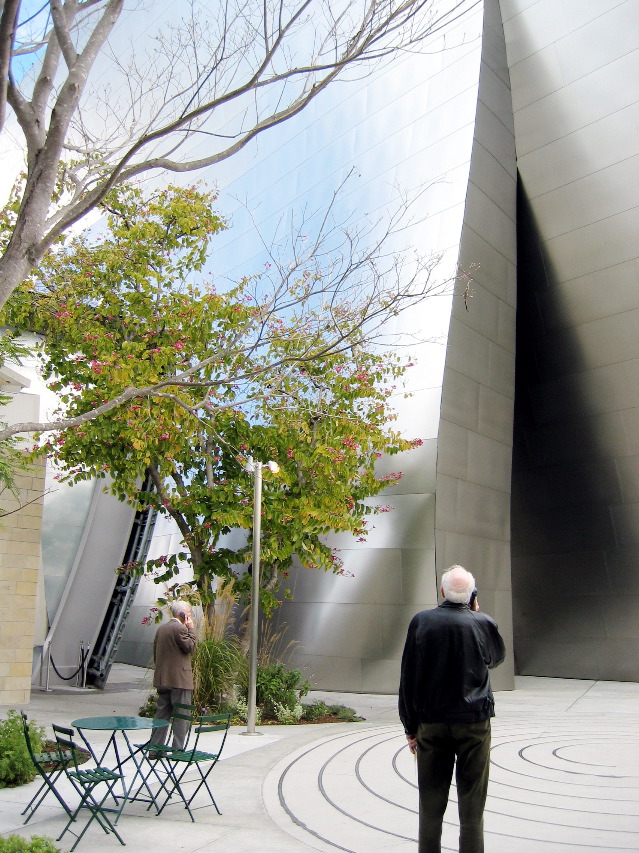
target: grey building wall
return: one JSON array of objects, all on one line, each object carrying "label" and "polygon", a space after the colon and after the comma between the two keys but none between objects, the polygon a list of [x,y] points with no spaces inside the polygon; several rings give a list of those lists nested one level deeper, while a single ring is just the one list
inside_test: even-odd
[{"label": "grey building wall", "polygon": [[[499,4],[486,1],[480,79],[472,155],[460,249],[460,266],[472,272],[473,282],[468,300],[453,300],[444,377],[438,443],[435,526],[437,573],[453,563],[461,563],[474,573],[478,583],[480,606],[496,618],[504,637],[511,638],[512,624],[510,565],[510,499],[515,361],[516,279],[516,161],[510,87]],[[497,689],[512,688],[512,644],[508,642],[508,660],[491,678]]]},{"label": "grey building wall", "polygon": [[398,467],[408,466],[407,476],[388,498],[396,510],[387,520],[393,527],[384,541],[370,541],[372,546],[349,554],[345,565],[356,573],[353,582],[299,570],[294,580],[294,600],[283,605],[277,617],[301,643],[293,657],[321,688],[395,692],[399,678],[399,666],[407,624],[416,611],[436,605],[439,576],[450,563],[463,563],[477,575],[483,609],[497,618],[510,650],[506,663],[491,676],[496,690],[513,688],[512,627],[510,568],[510,495],[515,361],[516,277],[516,168],[511,98],[499,2],[487,0],[479,33],[480,59],[464,89],[475,83],[466,152],[468,166],[458,241],[455,249],[460,266],[473,274],[470,299],[465,300],[462,278],[451,301],[443,371],[438,375],[433,359],[421,361],[421,382],[433,382],[431,393],[420,396],[422,426],[431,421],[433,430],[425,444],[421,464],[391,462]]},{"label": "grey building wall", "polygon": [[638,206],[636,189],[639,176],[639,6],[634,2],[590,0],[557,4],[551,0],[501,0],[512,87],[518,165],[521,175],[518,354],[513,482],[513,594],[515,646],[519,673],[551,676],[637,680],[639,676],[639,360]]}]

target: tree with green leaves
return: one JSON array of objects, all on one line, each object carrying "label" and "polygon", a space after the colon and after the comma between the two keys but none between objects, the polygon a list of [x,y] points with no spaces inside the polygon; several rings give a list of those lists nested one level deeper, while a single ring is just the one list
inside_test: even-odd
[{"label": "tree with green leaves", "polygon": [[[146,196],[140,188],[116,187],[100,206],[103,225],[66,243],[60,239],[0,313],[0,325],[46,332],[48,352],[53,356],[56,339],[60,348],[47,370],[60,370],[61,407],[52,420],[0,424],[0,443],[18,434],[76,429],[126,403],[170,396],[188,412],[227,405],[228,396],[216,390],[239,385],[246,400],[279,379],[294,364],[300,366],[355,344],[381,340],[389,320],[428,297],[447,292],[455,281],[436,279],[439,257],[388,250],[410,218],[411,199],[379,220],[356,227],[336,220],[333,210],[350,174],[336,191],[327,207],[295,222],[284,243],[262,247],[267,260],[259,274],[246,277],[219,293],[211,282],[192,287],[188,277],[202,271],[212,237],[226,226],[222,217],[211,209],[216,194],[196,189],[169,187]],[[102,327],[116,323],[122,309],[119,301],[136,301],[136,288],[155,288],[156,317],[151,318],[149,338],[142,341],[127,332],[124,351],[114,349],[117,333]],[[178,310],[193,339],[188,349],[178,337],[168,339],[160,313],[166,309],[161,298],[172,288],[181,302]],[[76,327],[91,337],[82,377],[66,382],[65,354],[87,344],[69,327]],[[0,241],[16,227],[23,179],[0,214]],[[110,305],[108,312],[92,314],[90,299],[82,295],[81,316],[76,316],[75,286],[92,286]],[[114,381],[86,405],[74,405],[79,385],[83,390],[83,403],[95,377],[108,366]],[[279,326],[285,316],[287,336],[296,343],[286,349]],[[220,311],[211,327],[204,306]]]},{"label": "tree with green leaves", "polygon": [[[196,188],[168,188],[149,198],[131,188],[112,193],[105,204],[109,228],[98,235],[82,234],[66,247],[48,254],[28,284],[18,289],[5,308],[3,323],[42,332],[41,366],[70,426],[51,435],[37,451],[52,456],[69,482],[109,476],[109,489],[122,500],[149,505],[175,521],[184,541],[184,554],[161,557],[148,566],[159,581],[171,581],[183,561],[190,563],[195,585],[205,606],[213,603],[212,578],[235,578],[239,591],[247,592],[252,528],[252,480],[245,467],[249,457],[278,462],[280,474],[265,477],[262,522],[265,606],[269,609],[295,558],[305,567],[341,571],[340,559],[323,538],[331,531],[344,531],[365,540],[369,516],[389,509],[371,501],[402,474],[377,475],[376,464],[382,454],[397,454],[416,445],[393,429],[392,401],[407,365],[397,354],[370,341],[365,321],[370,315],[370,293],[357,289],[359,300],[339,302],[336,286],[306,254],[281,267],[284,278],[275,289],[269,276],[244,280],[222,293],[199,277],[212,239],[225,225],[213,207],[215,196]],[[238,547],[224,547],[223,536],[238,528],[249,534]],[[153,483],[152,491],[138,492],[145,472]],[[129,387],[154,389],[145,395],[125,396]],[[103,407],[116,398],[120,405]]]}]

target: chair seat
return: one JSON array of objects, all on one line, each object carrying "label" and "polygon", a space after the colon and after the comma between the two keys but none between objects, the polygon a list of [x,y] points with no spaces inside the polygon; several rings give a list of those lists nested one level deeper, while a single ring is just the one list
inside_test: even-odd
[{"label": "chair seat", "polygon": [[194,751],[182,752],[172,752],[170,756],[172,761],[180,761],[189,763],[194,762],[200,762],[214,760],[218,760],[218,754],[214,754],[201,751],[193,750]]},{"label": "chair seat", "polygon": [[[86,739],[86,743],[92,758],[97,763],[94,768],[80,769],[77,758],[82,751],[75,741],[74,729],[52,724],[60,757],[67,751],[72,755],[74,769],[65,763],[64,772],[80,797],[79,803],[70,816],[66,825],[56,840],[60,841],[67,831],[75,836],[75,841],[71,848],[73,852],[94,820],[106,834],[113,833],[121,845],[125,844],[104,807],[105,802],[108,797],[118,800],[113,788],[118,781],[123,781],[123,774],[101,766]],[[76,819],[82,809],[88,810],[90,818],[78,834],[71,828],[72,824],[77,827]],[[96,793],[101,784],[106,785],[101,794]]]},{"label": "chair seat", "polygon": [[169,753],[173,751],[173,747],[165,744],[156,744],[147,742],[143,744],[133,744],[136,748],[141,750],[146,753]]},{"label": "chair seat", "polygon": [[93,783],[94,784],[105,781],[116,781],[122,778],[120,774],[107,769],[98,767],[94,769],[85,770],[69,771],[69,775],[75,778],[83,784]]}]

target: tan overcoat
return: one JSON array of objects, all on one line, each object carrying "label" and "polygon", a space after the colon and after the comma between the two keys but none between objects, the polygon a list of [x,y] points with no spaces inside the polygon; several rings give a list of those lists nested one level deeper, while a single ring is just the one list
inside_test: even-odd
[{"label": "tan overcoat", "polygon": [[187,628],[180,620],[174,617],[159,627],[154,638],[154,654],[155,670],[153,683],[155,687],[176,688],[192,690],[194,685],[191,664],[191,656],[195,648],[197,641],[195,633]]}]

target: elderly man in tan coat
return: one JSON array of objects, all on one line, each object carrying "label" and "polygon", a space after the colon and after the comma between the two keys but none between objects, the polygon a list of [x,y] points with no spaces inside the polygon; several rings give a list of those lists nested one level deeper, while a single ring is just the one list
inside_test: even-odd
[{"label": "elderly man in tan coat", "polygon": [[[197,641],[192,619],[191,608],[187,602],[179,601],[171,605],[172,618],[158,628],[154,641],[154,654],[155,670],[153,684],[157,688],[158,698],[156,718],[170,721],[175,704],[190,704],[192,699],[193,679],[191,660]],[[173,740],[172,745],[174,749],[183,749],[188,727],[187,721],[175,720],[173,727]],[[162,745],[167,740],[168,726],[154,729],[149,744]],[[155,757],[151,751],[148,757]]]}]

